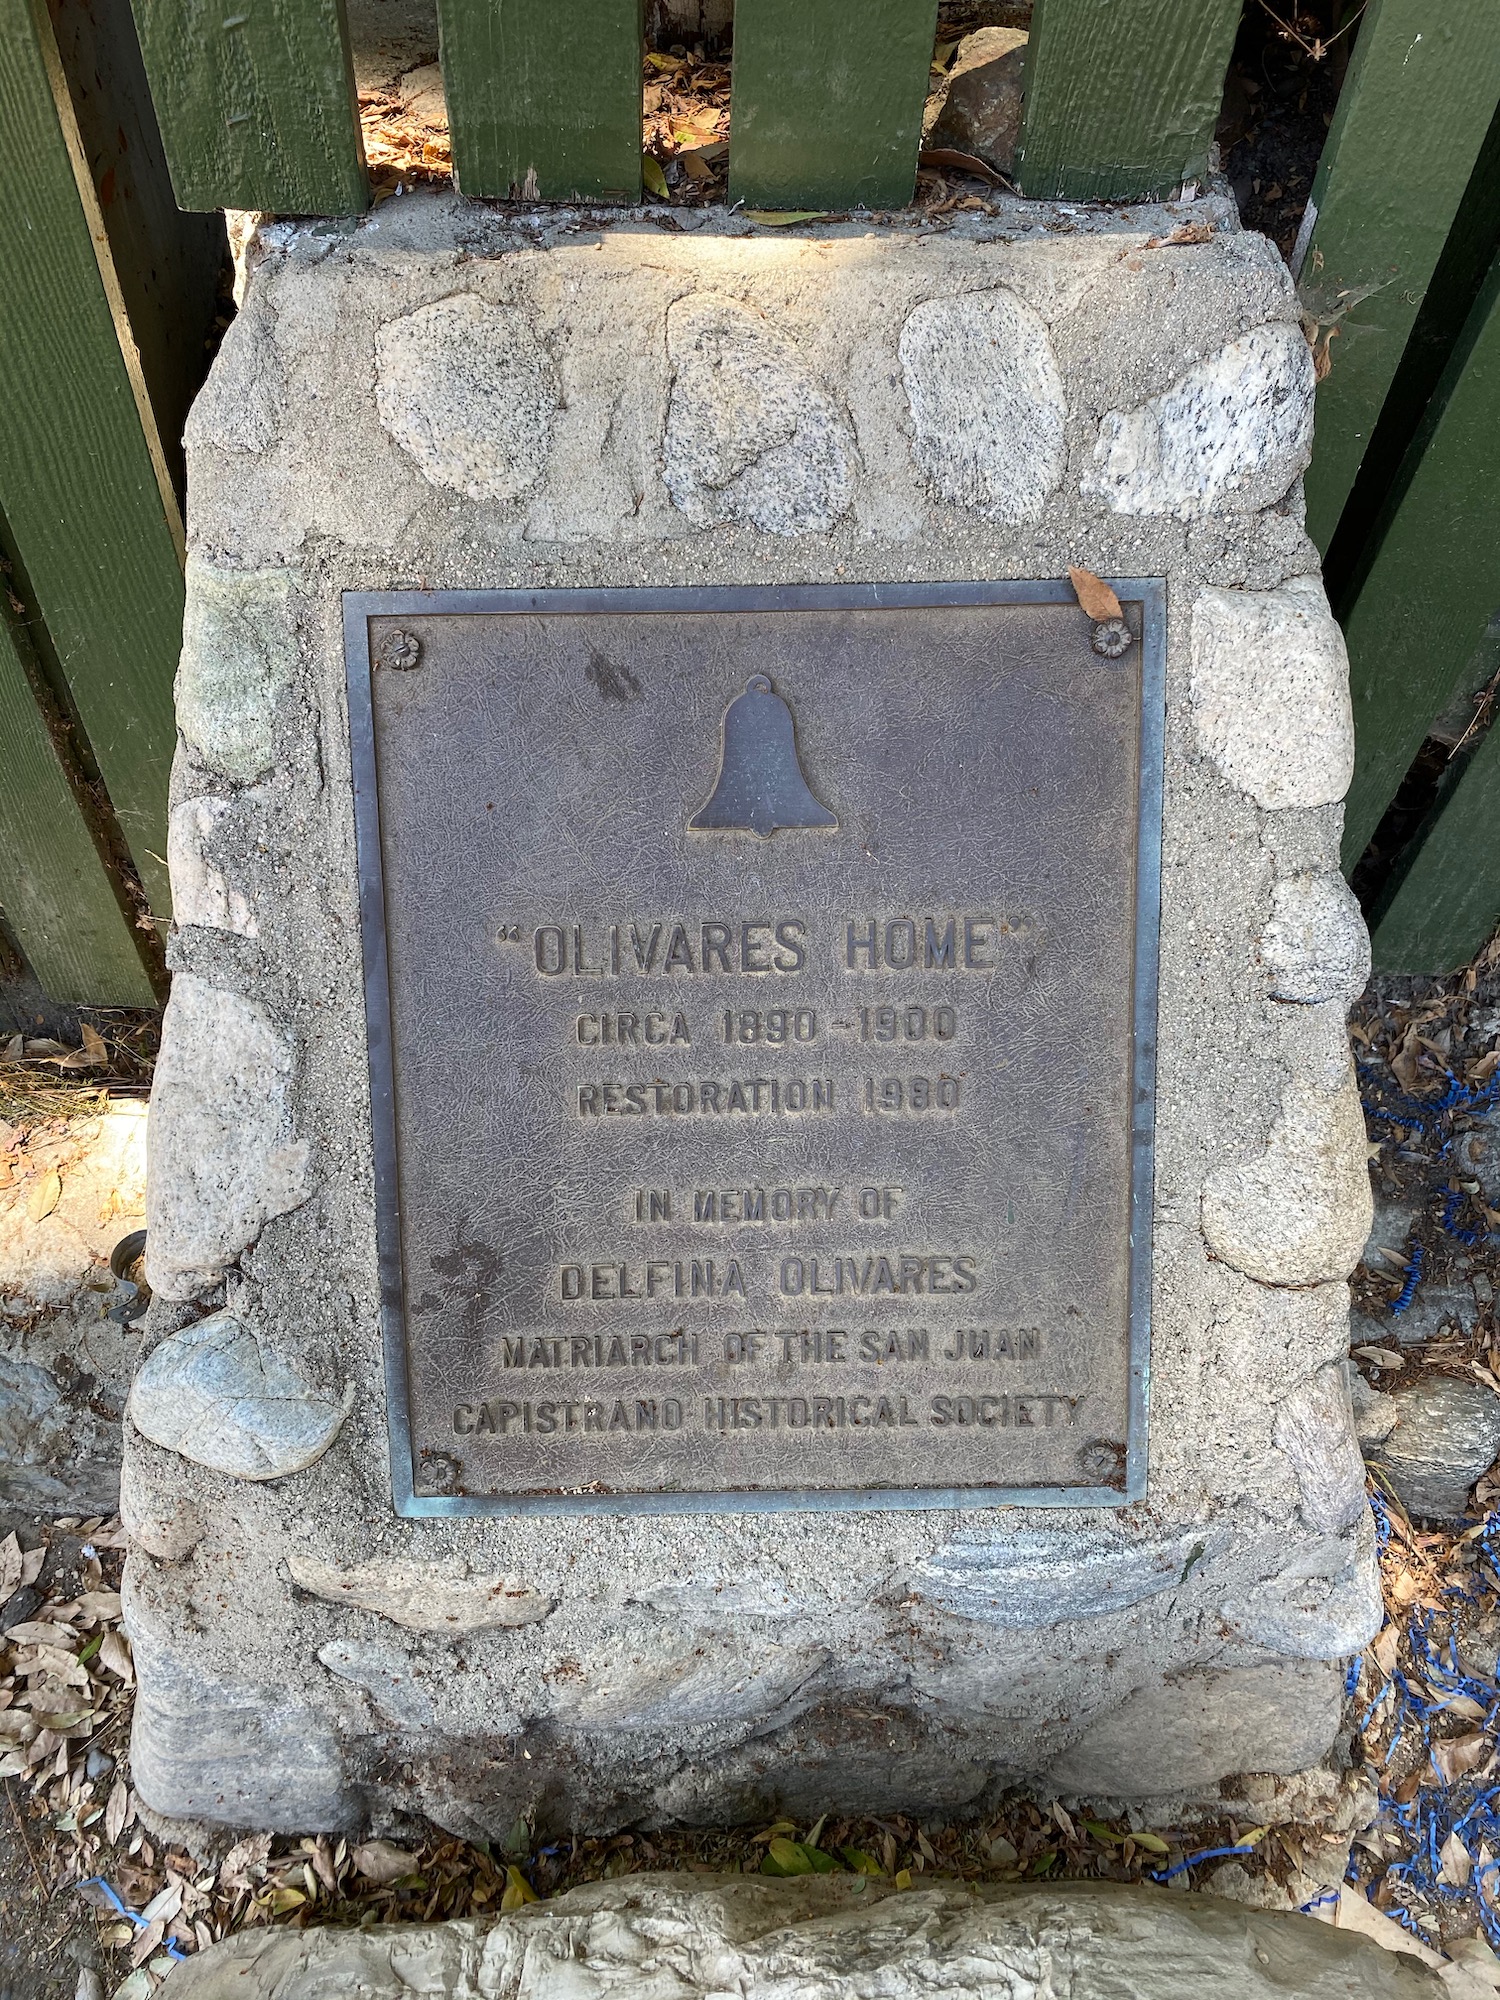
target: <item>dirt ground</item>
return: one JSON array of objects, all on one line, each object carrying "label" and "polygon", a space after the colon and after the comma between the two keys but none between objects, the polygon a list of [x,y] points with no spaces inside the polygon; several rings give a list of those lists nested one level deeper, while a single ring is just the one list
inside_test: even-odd
[{"label": "dirt ground", "polygon": [[[1207,1809],[1183,1826],[1015,1793],[986,1825],[919,1824],[908,1817],[666,1832],[638,1829],[538,1846],[524,1821],[497,1847],[467,1844],[415,1823],[396,1841],[226,1835],[198,1855],[156,1838],[137,1812],[126,1754],[133,1677],[116,1595],[124,1541],[116,1520],[0,1519],[0,2000],[147,2000],[177,1958],[249,1924],[361,1923],[489,1913],[593,1879],[649,1867],[792,1873],[848,1868],[914,1882],[929,1874],[995,1882],[1045,1876],[1161,1881],[1277,1908],[1302,1908],[1450,1950],[1477,1936],[1500,1944],[1500,1679],[1500,1476],[1481,1478],[1469,1521],[1426,1530],[1374,1483],[1388,1624],[1349,1672],[1345,1729],[1326,1772],[1264,1790],[1266,1824],[1251,1827]],[[1378,1214],[1368,1259],[1354,1276],[1353,1364],[1374,1395],[1441,1376],[1500,1386],[1500,939],[1466,972],[1447,980],[1388,982],[1364,996],[1350,1020],[1367,1114]],[[11,1099],[23,1149],[27,1119],[57,1119],[56,1085],[41,1100]],[[81,1085],[80,1115],[97,1114],[97,1091]]]}]

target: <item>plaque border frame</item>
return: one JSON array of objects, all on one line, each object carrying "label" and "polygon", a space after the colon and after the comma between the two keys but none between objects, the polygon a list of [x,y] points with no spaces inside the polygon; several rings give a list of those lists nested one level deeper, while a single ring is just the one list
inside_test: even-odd
[{"label": "plaque border frame", "polygon": [[390,1003],[369,629],[371,619],[390,616],[788,611],[1077,603],[1071,583],[1063,579],[752,586],[640,586],[352,591],[341,593],[375,1180],[376,1231],[393,1507],[398,1518],[905,1511],[1009,1506],[1085,1509],[1128,1506],[1146,1498],[1150,1356],[1155,1097],[1165,722],[1166,581],[1161,578],[1110,578],[1120,600],[1141,605],[1141,685],[1131,1069],[1132,1087],[1125,1478],[1122,1487],[958,1487],[422,1495],[416,1493],[408,1378]]}]

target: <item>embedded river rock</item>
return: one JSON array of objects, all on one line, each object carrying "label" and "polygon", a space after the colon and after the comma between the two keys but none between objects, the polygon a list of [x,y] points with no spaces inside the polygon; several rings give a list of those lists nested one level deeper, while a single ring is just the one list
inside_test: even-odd
[{"label": "embedded river rock", "polygon": [[[189,601],[172,806],[175,983],[153,1111],[148,1349],[133,1389],[121,1502],[135,1541],[124,1592],[139,1674],[133,1775],[150,1810],[238,1826],[355,1829],[415,1809],[466,1835],[833,1810],[975,1812],[1017,1780],[1103,1799],[1244,1798],[1323,1759],[1339,1726],[1344,1665],[1379,1623],[1373,1543],[1340,1363],[1370,1197],[1343,1017],[1367,961],[1337,860],[1351,734],[1344,654],[1301,522],[1314,378],[1283,265],[1220,201],[1098,212],[1000,201],[996,217],[765,231],[729,214],[516,213],[411,195],[358,222],[262,228],[245,301],[190,421]],[[1116,579],[1123,619],[1094,625],[1073,598],[1070,565]]]}]

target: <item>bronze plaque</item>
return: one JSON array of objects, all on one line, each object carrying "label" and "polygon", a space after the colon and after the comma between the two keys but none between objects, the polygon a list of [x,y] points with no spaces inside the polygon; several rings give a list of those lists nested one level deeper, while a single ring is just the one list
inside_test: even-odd
[{"label": "bronze plaque", "polygon": [[1063,582],[897,586],[384,594],[345,598],[395,1502],[404,1514],[1120,1503],[1143,1493],[1161,761],[1162,586],[1120,581],[1126,629],[1094,626]]}]

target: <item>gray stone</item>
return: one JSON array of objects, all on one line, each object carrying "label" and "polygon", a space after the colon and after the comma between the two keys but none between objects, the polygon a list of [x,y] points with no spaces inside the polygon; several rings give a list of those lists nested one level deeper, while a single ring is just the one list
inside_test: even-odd
[{"label": "gray stone", "polygon": [[1095,1724],[1050,1768],[1049,1781],[1066,1794],[1147,1797],[1200,1791],[1241,1770],[1287,1774],[1315,1764],[1337,1728],[1343,1702],[1341,1670],[1334,1664],[1291,1662],[1218,1672],[1194,1670],[1144,1688]]},{"label": "gray stone", "polygon": [[1368,1235],[1373,1207],[1367,1165],[1365,1126],[1351,1063],[1335,1090],[1320,1079],[1289,1087],[1262,1154],[1242,1163],[1227,1163],[1209,1176],[1202,1199],[1202,1231],[1213,1255],[1262,1284],[1305,1286],[1347,1277],[1357,1264]]},{"label": "gray stone", "polygon": [[1351,1429],[1352,1414],[1345,1365],[1331,1362],[1293,1389],[1277,1406],[1273,1435],[1276,1445],[1290,1459],[1297,1476],[1303,1516],[1309,1526],[1339,1535],[1363,1517],[1366,1507],[1364,1466]]},{"label": "gray stone", "polygon": [[1038,521],[1063,472],[1066,407],[1062,380],[1046,324],[1037,311],[1011,291],[998,287],[953,298],[927,300],[910,313],[901,331],[899,353],[911,418],[916,459],[941,498],[994,521]]},{"label": "gray stone", "polygon": [[[1348,1345],[1342,1279],[1268,1286],[1218,1258],[1200,1225],[1205,1184],[1262,1153],[1286,1107],[1345,1090],[1342,1004],[1271,1006],[1261,948],[1277,880],[1338,869],[1342,654],[1320,639],[1319,677],[1284,671],[1324,613],[1315,571],[1294,491],[1260,507],[1250,483],[1195,520],[1079,502],[1102,411],[1138,412],[1193,363],[1272,323],[1300,341],[1296,295],[1273,245],[1239,231],[1228,200],[1054,212],[1004,196],[935,230],[867,219],[767,232],[721,211],[685,211],[681,231],[628,211],[515,210],[414,193],[344,227],[275,222],[256,231],[243,306],[188,429],[191,548],[245,613],[223,621],[226,708],[265,682],[264,576],[285,577],[286,670],[255,756],[219,776],[184,738],[173,803],[235,795],[180,818],[192,922],[178,926],[153,1165],[154,1339],[223,1275],[228,1311],[315,1386],[349,1385],[352,1409],[323,1457],[287,1480],[233,1480],[126,1428],[122,1489],[144,1705],[137,1783],[146,1809],[305,1830],[414,1813],[493,1839],[526,1814],[539,1834],[779,1811],[989,1811],[1009,1784],[1042,1780],[1076,1740],[1124,1716],[1111,1774],[1125,1789],[1162,1783],[1164,1751],[1131,1723],[1172,1676],[1161,1714],[1178,1717],[1191,1676],[1194,1756],[1166,1774],[1220,1799],[1212,1739],[1237,1727],[1242,1673],[1269,1674],[1254,1733],[1307,1761],[1312,1797],[1337,1723],[1332,1665],[1286,1662],[1223,1615],[1235,1603],[1265,1632],[1312,1593],[1323,1645],[1357,1583],[1347,1540],[1302,1518],[1305,1478],[1273,1436],[1278,1406]],[[348,590],[866,584],[1065,576],[1068,566],[1166,580],[1166,784],[1148,1496],[1138,1509],[938,1506],[918,1510],[396,1517],[392,1511],[341,614]],[[429,481],[382,421],[374,360],[381,335],[460,291],[529,333],[565,393],[515,447],[478,422],[472,463],[537,472],[505,502]],[[1297,1170],[1228,1204],[1250,1267],[1344,1269],[1328,1249],[1347,1192],[1281,1136]],[[1286,793],[1228,779],[1197,734],[1191,612],[1204,593],[1281,608],[1235,627],[1224,737],[1261,732],[1234,769],[1301,774]],[[653,780],[631,757],[635,707],[603,701],[582,654],[537,700],[595,723],[590,808]],[[431,1726],[397,1721],[320,1653],[380,1646],[441,1663]],[[545,1169],[524,1256],[588,1252],[600,1188]],[[914,648],[902,697],[878,718],[890,757],[965,759],[933,726],[930,667]],[[435,993],[433,1060],[462,1075],[508,1033],[505,1012],[479,1007],[450,1035]],[[540,1368],[520,1378],[453,1349],[453,1397],[556,1395]],[[1054,995],[1024,982],[987,1000],[1025,1063]],[[1038,1544],[1056,1537],[1068,1590],[1054,1623],[1002,1623],[1004,1601],[1039,1616]],[[1091,1159],[1076,1073],[1057,1077],[1056,1160]],[[743,915],[776,907],[777,843],[745,858]],[[1010,1326],[1013,1298],[998,1281],[973,1300],[974,1325]],[[609,820],[584,847],[606,885],[625,862]],[[1040,841],[1077,840],[1053,798],[1037,772]],[[1078,1227],[1111,1230],[1088,1166],[1079,1179]],[[466,1623],[495,1587],[526,1624]],[[892,1323],[943,1324],[927,1298],[891,1300]],[[704,675],[735,640],[717,623],[703,634]],[[535,921],[493,882],[495,921]],[[220,925],[241,892],[259,936]],[[877,1161],[895,1144],[859,1121],[859,1141]],[[878,858],[890,829],[877,812],[860,832]],[[375,1681],[373,1651],[328,1653]],[[456,1178],[448,1209],[460,1229],[472,1191]],[[583,837],[579,815],[557,812],[558,843]],[[1184,222],[1207,223],[1207,241],[1167,243]],[[801,1179],[816,1162],[793,1145],[781,1155]],[[712,728],[682,754],[713,764]],[[850,740],[868,696],[849,684]],[[993,1198],[1005,1183],[959,1163]]]},{"label": "gray stone", "polygon": [[1067,1529],[1060,1532],[1016,1531],[993,1543],[950,1544],[937,1550],[916,1572],[913,1586],[923,1597],[959,1615],[1026,1630],[1119,1611],[1176,1585],[1206,1553],[1203,1538],[1186,1532],[1170,1539],[1133,1542],[1101,1531]]},{"label": "gray stone", "polygon": [[469,1575],[434,1565],[420,1565],[407,1562],[371,1563],[347,1570],[295,1553],[288,1560],[289,1574],[300,1589],[326,1601],[371,1613],[414,1632],[458,1635],[481,1630],[508,1629],[537,1623],[549,1616],[553,1601],[516,1578],[500,1574]]},{"label": "gray stone", "polygon": [[16,1342],[17,1353],[4,1352],[11,1340],[0,1334],[0,1503],[36,1512],[112,1513],[118,1505],[120,1474],[120,1413],[123,1409],[138,1341],[123,1328],[104,1323],[94,1331],[65,1318]]},{"label": "gray stone", "polygon": [[377,404],[382,425],[432,484],[483,502],[513,502],[538,481],[546,461],[560,392],[554,365],[525,317],[464,291],[384,324],[376,338]]},{"label": "gray stone", "polygon": [[316,1389],[229,1312],[219,1312],[167,1337],[154,1348],[135,1376],[126,1412],[137,1430],[155,1444],[230,1477],[255,1481],[277,1479],[306,1469],[328,1449],[348,1412],[347,1400]]},{"label": "gray stone", "polygon": [[1226,1597],[1222,1614],[1235,1629],[1264,1649],[1292,1659],[1346,1661],[1364,1648],[1380,1629],[1384,1616],[1372,1520],[1367,1509],[1355,1530],[1336,1543],[1325,1539],[1296,1550],[1280,1574],[1242,1594]]},{"label": "gray stone", "polygon": [[790,1721],[794,1704],[828,1659],[823,1649],[763,1639],[748,1651],[693,1631],[679,1632],[655,1620],[625,1629],[607,1649],[597,1649],[581,1660],[556,1691],[560,1719],[586,1731],[607,1733],[691,1729],[735,1720],[739,1726],[754,1722],[758,1734],[771,1720]]},{"label": "gray stone", "polygon": [[672,306],[667,317],[667,343],[672,373],[663,456],[663,477],[674,504],[698,526],[741,520],[781,538],[830,531],[852,498],[852,439],[845,421],[786,336],[764,315],[728,297],[699,293]]},{"label": "gray stone", "polygon": [[423,1673],[422,1664],[409,1653],[388,1642],[342,1638],[328,1642],[317,1650],[319,1660],[328,1670],[365,1691],[381,1714],[400,1726],[430,1730],[436,1718],[433,1697],[420,1683]]},{"label": "gray stone", "polygon": [[1401,1416],[1395,1397],[1376,1388],[1351,1366],[1347,1371],[1354,1418],[1356,1439],[1361,1449],[1382,1442],[1390,1433]]},{"label": "gray stone", "polygon": [[1198,745],[1228,782],[1267,810],[1330,805],[1343,797],[1353,773],[1354,744],[1347,657],[1342,635],[1316,578],[1294,577],[1272,592],[1205,590],[1194,606],[1192,636],[1192,703]]},{"label": "gray stone", "polygon": [[1371,958],[1369,935],[1359,904],[1342,875],[1331,873],[1297,875],[1281,879],[1273,886],[1270,918],[1260,940],[1261,957],[1270,975],[1270,994],[1275,999],[1304,1005],[1339,999],[1349,1003],[1359,996],[1369,979]]},{"label": "gray stone", "polygon": [[873,2000],[1176,2000],[1442,2000],[1443,1979],[1416,1958],[1303,1915],[1254,1909],[1210,1895],[1176,1896],[1123,1885],[1071,1881],[1047,1887],[920,1883],[903,1893],[883,1882],[840,1875],[783,1880],[664,1875],[629,1876],[589,1885],[494,1920],[455,1920],[441,1925],[248,1930],[193,1955],[172,1973],[179,2000],[322,2000],[330,1994],[359,1994],[367,2000],[561,2000],[632,2000],[647,1992],[667,2000],[791,2000]]},{"label": "gray stone", "polygon": [[167,854],[173,886],[173,917],[178,926],[203,925],[253,939],[259,935],[259,922],[244,888],[230,881],[224,872],[209,859],[209,851],[219,836],[232,833],[239,812],[236,798],[203,794],[176,803],[169,813]]},{"label": "gray stone", "polygon": [[164,1022],[164,1042],[155,1077],[152,1102],[147,1270],[152,1290],[171,1300],[197,1298],[222,1281],[224,1272],[257,1238],[268,1220],[298,1206],[310,1192],[308,1145],[296,1135],[292,1112],[293,1050],[261,1004],[183,971],[176,975]]},{"label": "gray stone", "polygon": [[309,1825],[345,1830],[358,1823],[359,1805],[346,1788],[345,1764],[326,1718],[270,1685],[253,1685],[231,1676],[210,1682],[162,1640],[143,1602],[139,1572],[125,1583],[125,1622],[139,1682],[131,1733],[131,1773],[134,1784],[164,1816],[298,1833]]},{"label": "gray stone", "polygon": [[1500,1397],[1484,1385],[1435,1375],[1412,1387],[1396,1391],[1386,1399],[1394,1406],[1395,1420],[1385,1437],[1366,1448],[1367,1461],[1382,1474],[1410,1516],[1422,1520],[1455,1521],[1468,1515],[1470,1490],[1500,1455]]},{"label": "gray stone", "polygon": [[1311,449],[1314,382],[1312,358],[1300,330],[1281,323],[1257,327],[1184,372],[1166,389],[1131,412],[1111,411],[1102,421],[1091,470],[1081,482],[1084,496],[1099,497],[1115,512],[1194,519],[1222,508],[1254,510],[1277,502],[1306,467]]},{"label": "gray stone", "polygon": [[295,673],[300,654],[289,576],[284,570],[225,571],[195,555],[188,562],[183,649],[174,689],[178,731],[205,767],[231,781],[247,783],[266,775],[273,763],[273,724],[278,704]]},{"label": "gray stone", "polygon": [[964,37],[951,60],[940,106],[924,137],[925,147],[965,152],[1007,176],[1012,173],[1024,106],[1023,85],[1028,35],[1025,30],[986,26]]}]

